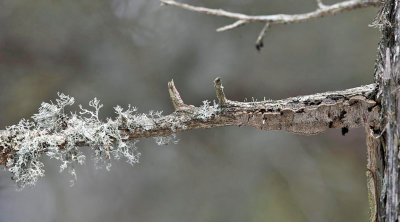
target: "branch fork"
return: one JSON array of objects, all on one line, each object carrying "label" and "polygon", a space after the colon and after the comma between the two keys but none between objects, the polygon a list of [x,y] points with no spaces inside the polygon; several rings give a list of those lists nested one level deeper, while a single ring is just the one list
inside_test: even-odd
[{"label": "branch fork", "polygon": [[263,45],[262,39],[263,39],[270,25],[275,24],[287,24],[305,22],[314,19],[330,15],[334,15],[342,12],[372,6],[379,6],[382,2],[379,0],[349,0],[330,5],[326,5],[322,3],[322,0],[316,0],[318,7],[313,11],[306,13],[288,15],[290,14],[261,15],[250,15],[226,11],[221,9],[215,9],[203,7],[177,2],[173,0],[160,0],[162,5],[168,5],[177,7],[191,11],[197,12],[199,13],[229,18],[237,20],[233,23],[219,28],[215,31],[220,32],[231,30],[247,24],[257,22],[265,24],[257,38],[256,45],[257,50],[260,50]]}]

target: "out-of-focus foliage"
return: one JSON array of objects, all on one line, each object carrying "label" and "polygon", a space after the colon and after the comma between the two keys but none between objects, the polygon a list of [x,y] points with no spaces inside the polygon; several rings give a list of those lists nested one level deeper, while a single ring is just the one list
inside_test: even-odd
[{"label": "out-of-focus foliage", "polygon": [[[262,24],[251,24],[226,33],[215,33],[214,29],[233,21],[193,13],[170,7],[160,7],[158,0],[116,0],[50,1],[3,0],[0,4],[0,128],[15,124],[36,112],[41,102],[56,98],[58,91],[76,97],[77,103],[85,104],[96,96],[104,102],[104,112],[98,117],[102,120],[114,114],[114,105],[126,106],[131,103],[143,110],[164,110],[164,115],[172,111],[166,83],[173,78],[186,103],[198,105],[205,99],[215,99],[212,81],[216,76],[222,76],[228,99],[243,100],[247,97],[274,99],[331,90],[343,89],[372,82],[376,46],[379,38],[378,31],[368,27],[378,9],[363,9],[300,24],[273,26],[266,35],[262,51],[258,54],[253,45]],[[314,137],[297,136],[281,132],[267,132],[244,128],[221,128],[178,134],[180,143],[161,148],[145,141],[139,143],[142,155],[140,163],[132,167],[122,161],[113,163],[112,171],[96,170],[91,161],[75,169],[80,178],[74,187],[67,186],[69,178],[60,175],[57,161],[45,159],[47,176],[33,188],[17,192],[6,171],[1,174],[0,211],[3,221],[256,221],[367,221],[367,197],[365,173],[365,143],[362,129],[352,130],[343,138],[336,129]],[[229,1],[188,1],[190,3],[252,14],[305,12],[315,9],[317,3],[311,0]]]}]

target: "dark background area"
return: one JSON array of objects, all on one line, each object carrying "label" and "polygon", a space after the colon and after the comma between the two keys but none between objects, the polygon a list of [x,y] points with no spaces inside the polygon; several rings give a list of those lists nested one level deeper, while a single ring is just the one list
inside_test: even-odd
[{"label": "dark background area", "polygon": [[[160,110],[167,114],[173,111],[167,89],[167,82],[173,78],[186,104],[200,105],[204,99],[215,100],[213,80],[221,75],[228,99],[243,101],[245,98],[276,99],[325,91],[345,89],[373,82],[374,63],[379,34],[378,30],[368,27],[377,12],[376,8],[362,9],[299,24],[285,25],[273,25],[265,37],[262,52],[255,51],[254,43],[263,24],[250,24],[228,32],[218,33],[214,29],[235,21],[195,13],[172,7],[163,6],[156,0],[84,0],[80,1],[22,0],[1,0],[0,8],[0,128],[15,124],[22,118],[28,118],[36,112],[42,101],[55,100],[58,91],[75,97],[77,104],[86,104],[96,96],[104,105],[101,114],[103,118],[114,116],[112,107],[119,105],[125,107],[131,104],[138,107],[140,112]],[[288,221],[368,221],[368,207],[366,181],[366,149],[363,129],[353,129],[344,137],[337,128],[316,136],[299,136],[280,131],[267,132],[249,128],[224,127],[207,130],[196,130],[178,134],[179,144],[159,147],[151,140],[143,140],[137,144],[142,155],[140,163],[132,167],[123,161],[114,161],[110,173],[104,169],[96,169],[89,157],[84,166],[77,167],[78,180],[73,188],[69,186],[70,175],[58,172],[60,163],[45,158],[46,174],[35,187],[18,192],[7,171],[0,172],[0,221],[14,222],[81,221]],[[214,0],[186,1],[187,3],[251,14],[296,13],[308,12],[317,8],[314,0],[272,0],[266,1]]]}]

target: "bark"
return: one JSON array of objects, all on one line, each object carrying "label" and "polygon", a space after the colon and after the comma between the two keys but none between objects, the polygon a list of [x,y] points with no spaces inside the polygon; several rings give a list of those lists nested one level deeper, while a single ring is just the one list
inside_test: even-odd
[{"label": "bark", "polygon": [[382,39],[379,44],[378,51],[378,57],[376,65],[375,78],[378,88],[377,100],[381,105],[382,108],[380,116],[380,130],[374,133],[367,127],[368,163],[368,187],[370,198],[370,203],[371,221],[388,221],[390,222],[399,221],[399,154],[398,150],[399,132],[399,127],[397,123],[400,117],[398,113],[399,105],[399,42],[400,38],[399,27],[399,8],[398,1],[390,0],[386,0],[378,14],[375,23],[382,29]]},{"label": "bark", "polygon": [[[191,130],[225,126],[248,126],[263,130],[279,130],[284,129],[288,132],[306,135],[312,135],[320,133],[330,128],[341,128],[344,135],[350,128],[361,127],[366,120],[373,125],[373,129],[379,127],[379,115],[380,109],[375,102],[376,88],[375,84],[339,91],[322,93],[311,95],[294,97],[282,100],[272,100],[257,102],[237,102],[226,99],[220,79],[218,78],[215,83],[218,101],[219,105],[197,107],[185,104],[174,85],[173,80],[168,84],[170,96],[176,111],[168,115],[157,118],[149,119],[150,126],[131,125],[127,126],[126,122],[136,122],[128,117],[123,117],[123,121],[117,122],[120,136],[129,140],[133,140],[141,138],[167,136],[179,132]],[[51,140],[62,149],[72,140],[68,137],[77,137],[75,134],[71,135],[68,122],[68,117],[63,117],[61,122],[62,126],[56,133],[34,128],[29,132],[22,133],[42,138],[49,137],[46,141]],[[16,136],[18,132],[10,132],[1,130],[0,147],[0,164],[6,164],[8,159],[12,158],[18,147],[23,141]],[[76,146],[91,146],[89,142],[73,140]],[[99,123],[98,128],[109,128],[101,126],[106,123]],[[46,144],[37,144],[38,147],[46,147]],[[36,138],[21,136],[32,140]]]}]

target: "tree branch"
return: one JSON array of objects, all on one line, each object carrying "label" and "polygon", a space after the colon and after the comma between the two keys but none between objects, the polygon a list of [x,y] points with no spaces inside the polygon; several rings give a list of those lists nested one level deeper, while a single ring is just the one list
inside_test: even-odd
[{"label": "tree branch", "polygon": [[[136,139],[152,137],[167,136],[179,132],[197,129],[204,129],[225,126],[250,126],[258,129],[267,130],[277,130],[286,129],[287,132],[306,135],[313,135],[324,131],[329,128],[340,128],[344,127],[353,128],[363,126],[363,117],[365,116],[370,120],[375,120],[377,115],[378,107],[373,99],[375,95],[375,84],[368,85],[340,91],[322,93],[311,95],[294,97],[282,100],[270,100],[258,102],[239,102],[226,99],[222,89],[221,81],[218,77],[215,82],[218,100],[220,105],[213,106],[208,104],[198,107],[184,104],[172,80],[168,85],[171,98],[177,111],[168,115],[152,119],[152,127],[147,128],[139,125],[133,129],[125,125],[131,120],[127,119],[123,120],[118,127],[122,135],[128,136],[129,139]],[[4,130],[1,131],[2,137],[0,141],[0,151],[9,150],[13,150],[13,147],[4,147],[4,141],[9,140],[10,131]],[[65,144],[68,140],[62,132],[57,133],[60,144]],[[84,141],[80,141],[77,145],[81,146],[90,145]],[[5,164],[5,158],[0,158],[0,164]],[[64,131],[68,130],[67,126]]]},{"label": "tree branch", "polygon": [[331,5],[323,5],[323,7],[320,7],[314,11],[308,13],[288,15],[289,14],[263,15],[257,15],[253,16],[244,14],[231,12],[220,9],[214,9],[202,7],[194,6],[188,4],[182,3],[177,2],[173,0],[161,0],[162,4],[174,6],[182,8],[188,10],[201,13],[206,14],[222,17],[230,18],[241,21],[254,22],[258,22],[274,24],[286,24],[303,22],[308,21],[312,19],[318,18],[330,15],[334,15],[342,12],[370,6],[380,6],[380,0],[351,0],[338,3]]},{"label": "tree branch", "polygon": [[66,105],[72,105],[73,98],[61,94],[56,104],[43,103],[38,113],[33,116],[33,122],[23,120],[18,124],[10,127],[0,132],[0,164],[6,165],[14,175],[22,187],[26,184],[34,184],[39,176],[43,176],[39,157],[44,153],[52,158],[60,159],[63,163],[64,168],[74,161],[78,161],[83,158],[79,147],[86,146],[92,147],[101,160],[125,156],[131,164],[138,161],[135,146],[129,148],[128,142],[143,138],[154,137],[159,144],[171,142],[171,136],[178,132],[196,129],[203,129],[226,126],[248,126],[263,130],[279,130],[284,129],[288,132],[306,135],[312,135],[320,133],[329,128],[341,128],[345,129],[359,127],[364,124],[364,119],[371,125],[378,125],[379,107],[374,100],[376,84],[368,85],[341,91],[321,93],[312,95],[294,97],[282,100],[270,100],[258,102],[237,102],[226,99],[220,78],[216,78],[215,85],[218,103],[211,105],[208,101],[204,101],[202,106],[197,107],[185,104],[172,81],[168,83],[168,88],[172,102],[177,111],[162,117],[160,113],[137,114],[135,108],[130,107],[125,111],[119,106],[115,107],[117,117],[106,122],[99,121],[98,112],[102,105],[96,99],[88,103],[95,109],[92,111],[82,108],[80,114],[65,114],[63,110]]},{"label": "tree branch", "polygon": [[258,37],[257,38],[255,45],[256,48],[259,52],[260,50],[263,46],[263,40],[265,35],[269,28],[270,24],[271,23],[266,23],[262,29]]},{"label": "tree branch", "polygon": [[170,0],[160,0],[162,4],[169,5],[200,13],[229,18],[237,20],[235,22],[217,29],[218,32],[230,30],[239,27],[248,23],[260,22],[266,24],[260,34],[256,42],[256,47],[258,51],[262,46],[262,40],[269,25],[276,24],[287,24],[305,22],[310,20],[340,13],[346,11],[372,6],[379,6],[381,2],[378,0],[351,0],[345,1],[331,5],[324,5],[321,0],[317,0],[318,8],[314,11],[301,14],[294,14],[290,15],[286,14],[264,15],[250,15],[226,11],[221,9],[217,9],[195,6]]}]

